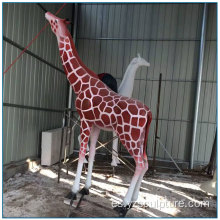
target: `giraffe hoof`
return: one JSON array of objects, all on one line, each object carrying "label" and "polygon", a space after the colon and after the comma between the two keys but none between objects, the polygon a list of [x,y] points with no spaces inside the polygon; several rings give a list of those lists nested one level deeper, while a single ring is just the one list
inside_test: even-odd
[{"label": "giraffe hoof", "polygon": [[118,164],[120,164],[121,163],[117,157],[116,162]]},{"label": "giraffe hoof", "polygon": [[71,191],[71,192],[68,193],[65,198],[71,200],[76,200],[77,198],[76,194]]},{"label": "giraffe hoof", "polygon": [[130,205],[125,206],[121,205],[117,206],[113,209],[119,214],[119,217],[125,217],[128,211],[131,207]]},{"label": "giraffe hoof", "polygon": [[116,167],[118,165],[116,161],[112,161],[111,164],[112,167]]},{"label": "giraffe hoof", "polygon": [[81,189],[80,194],[85,195],[89,195],[89,189],[88,189],[84,187],[84,188]]}]

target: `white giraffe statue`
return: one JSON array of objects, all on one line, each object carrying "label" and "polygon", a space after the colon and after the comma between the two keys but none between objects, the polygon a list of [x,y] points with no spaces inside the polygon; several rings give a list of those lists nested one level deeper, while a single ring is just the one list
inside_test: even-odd
[{"label": "white giraffe statue", "polygon": [[[150,63],[148,62],[138,54],[137,57],[133,58],[127,68],[122,81],[118,89],[118,94],[131,98],[133,92],[134,82],[135,76],[139,67],[144,66],[149,67],[150,65]],[[118,138],[113,140],[112,149],[112,159],[111,166],[116,166],[120,163],[118,159]],[[117,135],[115,134],[117,133],[113,132],[113,137]]]}]

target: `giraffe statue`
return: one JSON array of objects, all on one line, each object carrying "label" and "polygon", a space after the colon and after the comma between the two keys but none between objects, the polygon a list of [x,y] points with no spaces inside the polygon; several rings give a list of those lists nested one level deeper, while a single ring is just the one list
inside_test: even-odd
[{"label": "giraffe statue", "polygon": [[[118,89],[118,94],[131,98],[133,92],[134,82],[135,76],[137,71],[139,67],[144,66],[149,67],[150,65],[150,63],[148,62],[138,54],[137,57],[133,58],[129,64],[126,70],[121,83]],[[112,159],[111,166],[116,166],[120,163],[118,159],[118,139],[114,139],[113,141],[112,148]],[[117,136],[116,135],[116,134],[113,130],[113,137]]]},{"label": "giraffe statue", "polygon": [[108,130],[114,130],[122,143],[134,159],[136,164],[136,168],[129,187],[121,205],[115,209],[119,214],[121,216],[125,216],[128,210],[137,199],[143,177],[148,168],[148,161],[146,153],[146,146],[149,128],[152,118],[152,114],[148,107],[137,100],[119,95],[107,87],[103,82],[98,79],[97,75],[85,66],[79,57],[71,36],[66,26],[68,22],[64,19],[61,19],[48,12],[44,15],[51,25],[52,32],[56,35],[61,59],[67,77],[76,95],[75,106],[80,116],[81,130],[80,128],[81,139],[79,157],[75,180],[71,192],[66,196],[71,200],[70,205],[74,199],[75,200],[80,187],[80,179],[84,160],[87,146],[90,137],[90,145],[88,169],[85,186],[81,191],[81,194],[88,195],[91,184],[92,171],[95,152],[96,143],[101,129]]},{"label": "giraffe statue", "polygon": [[[134,82],[135,76],[139,67],[144,66],[149,67],[150,63],[148,62],[138,54],[137,57],[133,58],[129,64],[126,70],[121,83],[118,89],[117,88],[117,82],[111,74],[105,73],[98,74],[99,79],[103,82],[110,88],[117,93],[123,96],[125,96],[131,98],[133,92]],[[115,167],[116,165],[121,163],[118,158],[118,139],[114,139],[113,141],[112,148],[112,159],[111,166]],[[117,136],[117,135],[114,131],[113,133],[113,137]],[[85,159],[84,163],[87,163],[87,160]],[[89,151],[89,147],[87,147],[87,151]],[[80,141],[80,136],[79,139]]]},{"label": "giraffe statue", "polygon": [[[107,73],[100,73],[99,75],[98,73],[98,78],[104,83],[112,90],[117,93],[118,93],[117,81],[116,80],[111,74]],[[81,138],[79,134],[78,139],[79,144],[80,144],[80,140]],[[86,164],[88,163],[88,162],[86,158],[84,160],[85,165]],[[87,153],[89,150],[89,145],[87,145]],[[116,157],[117,162],[119,163],[118,157]],[[80,119],[79,117],[78,119]],[[117,164],[116,165],[117,167]]]}]

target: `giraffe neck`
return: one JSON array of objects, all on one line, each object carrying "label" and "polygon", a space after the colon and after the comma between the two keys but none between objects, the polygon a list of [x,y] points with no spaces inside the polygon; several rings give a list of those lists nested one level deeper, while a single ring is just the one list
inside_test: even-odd
[{"label": "giraffe neck", "polygon": [[82,62],[79,57],[72,40],[71,36],[64,36],[66,37],[61,37],[58,39],[58,43],[61,60],[66,74],[69,81],[73,89],[77,96],[84,88],[85,87],[87,87],[92,76],[88,73],[88,69]]},{"label": "giraffe neck", "polygon": [[119,94],[129,97],[133,96],[132,95],[134,83],[134,80],[136,72],[140,65],[138,65],[130,63],[127,68],[125,74],[121,83],[118,89]]},{"label": "giraffe neck", "polygon": [[78,95],[80,91],[82,91],[85,85],[88,86],[89,81],[91,77],[99,78],[98,77],[93,71],[92,71],[86,67],[79,57],[74,44],[72,38],[70,34],[66,35],[68,36],[58,38],[58,43],[61,59],[65,72],[70,83],[73,88],[74,92]]},{"label": "giraffe neck", "polygon": [[86,70],[88,74],[98,79],[98,78],[97,74],[96,74],[85,65],[80,58],[77,51],[71,35],[69,31],[68,30],[67,28],[66,31],[66,36],[62,37],[64,38],[60,37],[57,39],[58,41],[59,50],[63,45],[62,46],[63,39],[64,41],[67,37],[68,38],[70,43],[70,47],[72,51],[72,53],[76,58],[77,60],[80,65],[81,66]]}]

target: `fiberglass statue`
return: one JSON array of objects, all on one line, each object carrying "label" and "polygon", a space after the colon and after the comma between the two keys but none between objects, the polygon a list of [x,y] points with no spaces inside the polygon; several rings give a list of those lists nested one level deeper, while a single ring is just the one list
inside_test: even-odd
[{"label": "fiberglass statue", "polygon": [[[133,92],[134,82],[135,76],[137,71],[139,67],[144,66],[149,67],[150,65],[150,63],[149,63],[138,54],[138,56],[132,59],[130,63],[127,68],[122,81],[118,89],[118,94],[131,98]],[[112,160],[111,164],[112,166],[116,166],[120,163],[118,159],[118,139],[114,139],[113,142],[112,149]],[[117,135],[116,134],[113,130],[113,137]]]},{"label": "fiberglass statue", "polygon": [[[103,82],[110,88],[114,91],[123,96],[125,96],[131,98],[133,91],[135,75],[136,75],[138,68],[144,66],[149,67],[150,63],[148,62],[138,54],[138,56],[132,59],[128,66],[124,75],[121,83],[118,89],[117,88],[117,81],[109,74],[104,73],[98,74],[99,79]],[[118,139],[114,139],[113,141],[112,148],[112,159],[111,166],[115,167],[116,165],[120,163],[118,157]],[[115,137],[117,133],[113,132],[113,137]],[[87,163],[87,160],[85,159],[84,163]],[[89,151],[89,147],[88,146],[87,151]],[[80,136],[79,139],[80,141]]]},{"label": "fiberglass statue", "polygon": [[51,26],[52,31],[56,35],[61,59],[66,75],[76,95],[76,99],[75,106],[80,116],[81,124],[81,131],[80,129],[81,139],[79,158],[75,180],[71,191],[67,196],[70,200],[70,205],[72,205],[73,200],[75,200],[80,188],[80,179],[84,160],[88,142],[90,137],[90,145],[88,169],[86,181],[85,185],[81,192],[84,195],[88,195],[91,184],[92,171],[95,152],[96,143],[101,129],[108,130],[114,130],[122,143],[129,153],[134,158],[136,165],[135,172],[132,178],[130,185],[121,205],[115,208],[120,216],[125,216],[129,208],[131,208],[133,203],[137,200],[142,180],[145,173],[148,169],[148,161],[146,153],[146,146],[149,129],[152,118],[152,114],[148,107],[139,101],[137,100],[122,96],[114,92],[110,89],[100,80],[98,78],[96,74],[86,67],[79,57],[71,36],[66,26],[67,23],[65,19],[61,19],[48,12],[45,15]]}]

